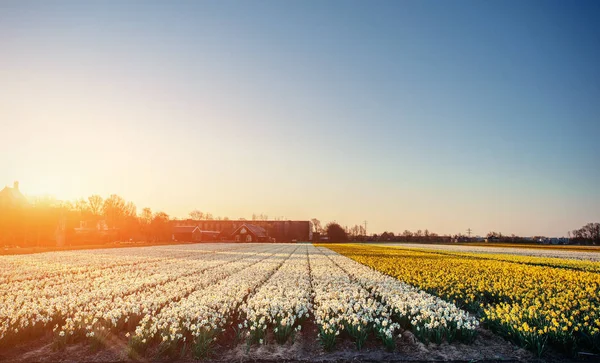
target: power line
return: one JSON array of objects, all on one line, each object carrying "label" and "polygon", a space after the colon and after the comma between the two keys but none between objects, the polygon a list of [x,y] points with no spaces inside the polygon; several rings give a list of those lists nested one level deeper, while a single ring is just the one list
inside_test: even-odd
[{"label": "power line", "polygon": [[470,228],[469,229],[468,227],[467,232],[470,239],[472,231]]}]

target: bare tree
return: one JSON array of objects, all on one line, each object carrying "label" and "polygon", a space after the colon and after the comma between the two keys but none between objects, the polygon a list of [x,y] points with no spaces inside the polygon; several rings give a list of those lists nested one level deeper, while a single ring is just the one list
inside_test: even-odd
[{"label": "bare tree", "polygon": [[204,213],[197,209],[194,210],[189,213],[189,215],[190,217],[195,220],[202,220],[204,216]]},{"label": "bare tree", "polygon": [[144,224],[148,225],[152,222],[153,214],[150,208],[144,208],[140,216],[140,221]]},{"label": "bare tree", "polygon": [[90,212],[95,216],[99,216],[103,214],[103,199],[101,196],[97,195],[93,195],[89,197],[88,196],[89,206]]},{"label": "bare tree", "polygon": [[600,244],[600,223],[589,223],[582,227],[582,228],[572,231],[573,238],[577,240],[590,242],[594,244]]},{"label": "bare tree", "polygon": [[82,199],[78,199],[75,203],[75,209],[80,213],[81,217],[90,212],[90,207],[88,201],[85,201],[87,200],[80,198]]},{"label": "bare tree", "polygon": [[323,227],[322,229],[321,223],[318,219],[314,218],[312,219],[311,220],[312,224],[315,232],[320,233],[324,232],[323,231]]}]

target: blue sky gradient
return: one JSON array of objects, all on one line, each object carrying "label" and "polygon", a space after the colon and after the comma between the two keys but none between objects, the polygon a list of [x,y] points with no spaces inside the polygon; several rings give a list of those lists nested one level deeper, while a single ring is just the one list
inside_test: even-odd
[{"label": "blue sky gradient", "polygon": [[234,218],[260,213],[294,219],[318,218],[350,225],[368,220],[372,232],[427,229],[440,233],[464,233],[467,227],[482,235],[492,230],[505,233],[559,235],[600,218],[600,7],[599,1],[213,1],[168,2],[132,1],[4,1],[0,3],[0,114],[3,132],[0,136],[0,185],[18,179],[27,194],[49,193],[66,200],[97,193],[118,193],[139,205],[182,217],[195,208]]}]

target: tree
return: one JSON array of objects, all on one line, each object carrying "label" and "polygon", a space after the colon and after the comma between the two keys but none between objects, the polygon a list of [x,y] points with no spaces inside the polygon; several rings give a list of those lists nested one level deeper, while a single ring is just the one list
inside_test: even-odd
[{"label": "tree", "polygon": [[82,199],[78,199],[75,203],[75,209],[79,212],[82,217],[86,215],[88,213],[90,213],[90,207],[88,201],[84,200],[86,199],[80,198]]},{"label": "tree", "polygon": [[360,236],[364,236],[366,235],[366,231],[365,226],[361,225],[359,225],[359,234]]},{"label": "tree", "polygon": [[93,195],[89,197],[88,196],[89,206],[90,212],[91,212],[93,216],[98,216],[102,215],[103,211],[102,209],[103,207],[103,199],[101,196],[97,195]]},{"label": "tree", "polygon": [[140,234],[140,222],[137,216],[137,208],[133,202],[127,202],[124,209],[124,215],[123,226],[121,231],[121,238],[126,239],[139,238]]},{"label": "tree", "polygon": [[600,223],[589,223],[582,227],[582,228],[572,231],[573,239],[577,240],[581,242],[589,242],[593,244],[600,244]]},{"label": "tree", "polygon": [[151,224],[153,216],[152,212],[150,208],[144,208],[142,211],[141,215],[140,213],[140,221],[144,224],[148,225]]},{"label": "tree", "polygon": [[137,209],[134,203],[130,202],[126,202],[123,198],[113,193],[110,197],[105,200],[102,207],[103,215],[108,226],[113,229],[116,229],[116,237],[121,240],[126,240],[139,237],[139,225],[137,217]]},{"label": "tree", "polygon": [[329,239],[330,242],[343,242],[347,241],[347,234],[345,230],[337,223],[332,222],[328,224],[327,223],[326,229],[327,235]]},{"label": "tree", "polygon": [[202,220],[204,216],[204,213],[197,209],[195,209],[189,213],[190,217],[195,220]]},{"label": "tree", "polygon": [[318,219],[314,218],[310,220],[313,226],[314,230],[314,232],[320,233],[323,231],[322,228],[321,223]]},{"label": "tree", "polygon": [[126,214],[126,203],[124,199],[116,194],[112,194],[111,196],[104,201],[102,208],[104,217],[109,227],[114,228],[118,228],[122,226],[123,221]]},{"label": "tree", "polygon": [[151,226],[153,218],[153,216],[152,212],[150,208],[144,208],[139,218],[141,227],[141,231],[147,241],[150,241],[152,238],[152,233]]},{"label": "tree", "polygon": [[157,212],[153,217],[151,225],[152,234],[154,241],[166,241],[170,239],[171,231],[169,221],[169,217],[166,213],[162,212]]},{"label": "tree", "polygon": [[358,237],[360,234],[361,230],[360,226],[355,224],[355,225],[348,230],[350,236],[354,238]]}]

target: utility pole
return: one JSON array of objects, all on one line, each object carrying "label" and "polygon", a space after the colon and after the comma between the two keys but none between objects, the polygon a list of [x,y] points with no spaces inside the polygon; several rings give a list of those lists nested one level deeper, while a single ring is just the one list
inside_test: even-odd
[{"label": "utility pole", "polygon": [[367,236],[367,222],[365,219],[364,224],[364,228],[365,236]]},{"label": "utility pole", "polygon": [[469,227],[467,230],[468,236],[470,239],[472,231]]}]

